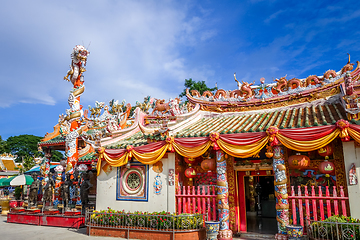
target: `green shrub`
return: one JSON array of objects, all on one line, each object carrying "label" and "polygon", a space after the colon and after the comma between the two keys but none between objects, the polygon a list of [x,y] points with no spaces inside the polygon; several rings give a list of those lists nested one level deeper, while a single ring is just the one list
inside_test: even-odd
[{"label": "green shrub", "polygon": [[174,229],[185,229],[183,230],[196,229],[201,228],[203,224],[203,220],[202,215],[181,214],[179,215],[163,211],[164,212],[152,212],[152,213],[137,211],[133,213],[122,211],[116,211],[110,208],[107,210],[95,211],[91,214],[90,219],[91,223],[101,225],[119,226],[126,227],[146,227],[154,229],[172,229],[174,224]]},{"label": "green shrub", "polygon": [[22,192],[22,188],[19,186],[18,185],[15,189],[14,196],[16,200],[20,200]]},{"label": "green shrub", "polygon": [[360,233],[359,229],[360,225],[356,225],[342,224],[340,223],[360,223],[360,220],[350,217],[334,215],[322,221],[315,222],[311,224],[311,228],[313,231],[313,238],[344,239],[360,239]]}]

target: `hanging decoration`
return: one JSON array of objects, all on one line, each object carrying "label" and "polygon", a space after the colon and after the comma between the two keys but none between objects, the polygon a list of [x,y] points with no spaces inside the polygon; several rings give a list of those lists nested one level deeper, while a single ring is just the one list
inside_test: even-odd
[{"label": "hanging decoration", "polygon": [[154,178],[155,180],[153,184],[154,189],[154,193],[157,195],[160,195],[161,194],[162,186],[162,182],[160,174],[157,174],[155,178]]},{"label": "hanging decoration", "polygon": [[331,172],[332,174],[335,168],[335,166],[333,162],[328,162],[330,161],[326,160],[325,161],[320,163],[319,166],[319,171],[324,174],[329,175],[331,175]]},{"label": "hanging decoration", "polygon": [[273,149],[271,145],[267,145],[266,148],[267,151],[265,153],[266,157],[271,158],[273,157]]},{"label": "hanging decoration", "polygon": [[318,150],[318,154],[321,156],[325,157],[325,159],[329,159],[329,155],[330,157],[333,153],[333,148],[331,144],[329,144],[319,149]]},{"label": "hanging decoration", "polygon": [[196,161],[196,159],[194,158],[186,158],[185,156],[184,160],[187,164],[188,162],[188,167],[185,171],[185,176],[190,179],[188,180],[192,182],[194,177],[196,176],[196,171],[192,166]]},{"label": "hanging decoration", "polygon": [[349,185],[357,185],[358,181],[357,176],[355,163],[352,163],[350,167],[349,174]]},{"label": "hanging decoration", "polygon": [[193,181],[193,179],[196,175],[197,174],[195,169],[191,167],[190,167],[185,170],[185,175],[188,179],[189,177],[189,181]]},{"label": "hanging decoration", "polygon": [[156,177],[154,178],[155,180],[153,184],[155,194],[158,195],[162,194],[161,193],[162,187],[162,182],[160,174],[161,173],[163,172],[163,165],[162,161],[159,161],[154,164],[153,165],[152,170],[157,173]]},{"label": "hanging decoration", "polygon": [[310,164],[310,159],[309,157],[305,155],[301,155],[300,153],[296,153],[296,155],[293,155],[288,158],[289,167],[294,168],[299,168],[297,169],[304,168],[305,168],[309,166]]},{"label": "hanging decoration", "polygon": [[209,155],[208,159],[204,159],[201,163],[201,168],[205,171],[207,171],[207,175],[212,175],[212,171],[216,170],[216,164],[215,159],[212,159]]},{"label": "hanging decoration", "polygon": [[154,172],[158,173],[158,174],[163,172],[163,165],[162,161],[158,161],[157,163],[153,164],[153,167],[152,168]]},{"label": "hanging decoration", "polygon": [[175,181],[175,173],[174,169],[169,169],[168,179],[169,183],[169,186],[173,186]]},{"label": "hanging decoration", "polygon": [[[237,158],[245,158],[250,157],[258,153],[268,144],[275,146],[276,142],[280,143],[287,148],[301,152],[308,152],[318,150],[319,154],[323,154],[323,148],[326,155],[333,146],[329,145],[335,138],[340,136],[341,131],[345,130],[340,128],[340,121],[339,126],[335,125],[328,125],[304,128],[300,131],[297,129],[280,129],[270,126],[266,132],[253,132],[230,134],[212,134],[206,137],[174,138],[173,141],[159,141],[143,146],[134,147],[131,149],[110,149],[98,148],[97,174],[100,174],[102,160],[114,167],[119,167],[127,164],[130,157],[134,157],[138,161],[144,164],[149,165],[153,164],[163,158],[170,146],[180,155],[186,158],[191,159],[201,156],[208,151],[211,146],[216,144],[223,152]],[[346,130],[349,136],[360,144],[360,126],[350,123]]]}]

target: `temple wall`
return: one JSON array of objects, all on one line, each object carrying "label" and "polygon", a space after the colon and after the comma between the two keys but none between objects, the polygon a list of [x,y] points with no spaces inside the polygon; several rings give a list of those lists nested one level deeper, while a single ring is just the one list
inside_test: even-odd
[{"label": "temple wall", "polygon": [[349,185],[349,177],[348,173],[350,168],[351,163],[355,163],[357,176],[358,180],[360,180],[360,148],[355,146],[355,145],[353,141],[350,142],[343,142],[344,160],[345,167],[345,171],[347,182],[348,191],[350,208],[350,212],[351,216],[356,218],[360,218],[360,207],[359,203],[360,195],[360,182],[356,185]]},{"label": "temple wall", "polygon": [[167,158],[163,158],[161,161],[163,164],[161,173],[159,173],[162,183],[162,188],[160,194],[156,194],[153,185],[156,177],[158,173],[154,172],[153,165],[150,165],[147,171],[148,175],[148,180],[145,184],[145,187],[148,187],[148,201],[124,200],[117,200],[117,187],[118,169],[114,168],[108,175],[102,169],[97,181],[96,210],[104,210],[109,207],[116,210],[123,210],[132,212],[136,211],[161,212],[159,211],[175,212],[175,184],[169,187],[169,181],[168,177],[169,173],[169,169],[175,169],[175,153],[169,153]]}]

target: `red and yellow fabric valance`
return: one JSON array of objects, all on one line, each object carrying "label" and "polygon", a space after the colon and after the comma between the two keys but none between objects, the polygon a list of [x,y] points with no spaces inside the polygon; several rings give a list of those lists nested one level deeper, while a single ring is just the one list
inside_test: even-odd
[{"label": "red and yellow fabric valance", "polygon": [[211,146],[216,150],[220,149],[229,155],[240,158],[245,158],[250,157],[256,154],[267,144],[276,145],[280,143],[286,147],[297,151],[304,152],[312,151],[323,147],[330,143],[338,136],[344,141],[349,141],[350,137],[360,143],[360,126],[356,125],[350,124],[345,120],[339,120],[335,125],[331,125],[314,127],[293,129],[279,129],[274,126],[269,127],[266,132],[258,132],[231,134],[227,134],[221,135],[215,132],[206,137],[178,138],[168,137],[166,140],[137,147],[129,146],[125,149],[107,149],[101,148],[98,153],[99,155],[97,166],[97,174],[100,175],[101,163],[103,160],[114,167],[119,167],[125,165],[131,157],[144,164],[153,164],[162,159],[167,151],[176,152],[184,157],[193,158],[203,155]]}]

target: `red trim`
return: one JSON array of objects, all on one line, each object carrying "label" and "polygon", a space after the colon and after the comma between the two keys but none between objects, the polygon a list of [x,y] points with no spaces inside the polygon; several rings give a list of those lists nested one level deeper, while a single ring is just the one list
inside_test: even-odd
[{"label": "red trim", "polygon": [[[241,232],[245,232],[247,231],[246,212],[246,207],[245,190],[245,186],[244,177],[247,176],[245,171],[239,171],[237,172],[238,182],[238,189],[239,197],[237,198],[239,203],[238,207],[239,211],[239,214],[240,222],[236,224],[238,224],[238,230]],[[262,170],[258,171],[251,171],[249,176],[273,176],[273,172],[271,175],[267,175],[265,170]]]}]

